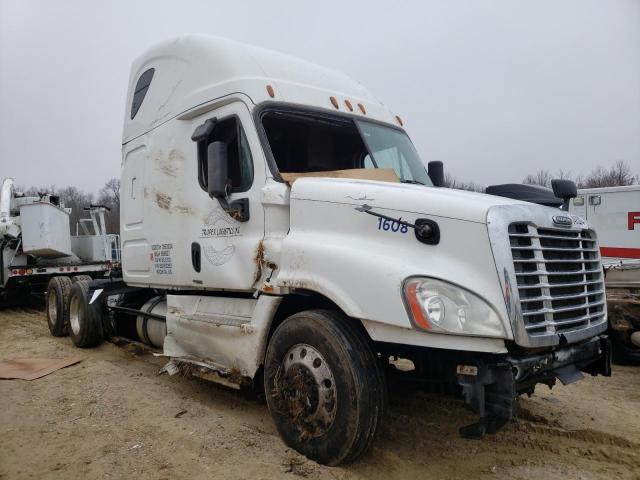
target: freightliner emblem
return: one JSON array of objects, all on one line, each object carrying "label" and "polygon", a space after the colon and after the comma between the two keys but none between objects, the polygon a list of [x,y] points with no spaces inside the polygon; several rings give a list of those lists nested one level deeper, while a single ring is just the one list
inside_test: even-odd
[{"label": "freightliner emblem", "polygon": [[553,223],[557,225],[564,226],[568,226],[568,227],[572,226],[573,222],[572,218],[568,216],[562,215],[556,215],[552,217],[552,219]]}]

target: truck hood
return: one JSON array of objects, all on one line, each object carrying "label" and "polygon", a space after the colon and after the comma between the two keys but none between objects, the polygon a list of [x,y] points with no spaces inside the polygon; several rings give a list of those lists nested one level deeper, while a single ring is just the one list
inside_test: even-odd
[{"label": "truck hood", "polygon": [[291,191],[291,199],[347,204],[357,206],[366,205],[402,212],[417,213],[481,223],[486,223],[487,213],[491,207],[499,205],[530,204],[513,199],[466,191],[445,188],[427,187],[420,185],[363,180],[309,177],[297,179],[293,184]]}]

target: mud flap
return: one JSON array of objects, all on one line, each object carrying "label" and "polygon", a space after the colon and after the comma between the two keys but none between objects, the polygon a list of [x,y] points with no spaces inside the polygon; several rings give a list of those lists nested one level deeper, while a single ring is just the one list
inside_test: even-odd
[{"label": "mud flap", "polygon": [[584,376],[576,366],[571,364],[555,369],[552,373],[560,380],[563,385],[568,385],[575,382],[582,380]]},{"label": "mud flap", "polygon": [[510,364],[489,365],[480,364],[475,366],[459,365],[457,369],[457,377],[458,383],[462,388],[462,393],[466,404],[471,410],[480,415],[479,422],[460,428],[459,433],[463,438],[480,439],[487,433],[495,433],[511,419],[515,397],[515,382],[513,372]]}]

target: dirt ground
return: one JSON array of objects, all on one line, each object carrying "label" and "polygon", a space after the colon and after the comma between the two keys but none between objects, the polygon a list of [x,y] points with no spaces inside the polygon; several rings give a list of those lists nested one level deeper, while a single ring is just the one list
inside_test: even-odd
[{"label": "dirt ground", "polygon": [[379,436],[370,452],[356,464],[337,468],[319,466],[286,447],[277,436],[266,406],[221,386],[190,377],[157,375],[165,360],[146,354],[141,356],[107,343],[93,350],[75,350],[69,338],[50,337],[43,311],[36,308],[0,309],[0,360],[25,357],[60,358],[82,353],[83,362],[34,381],[0,380],[0,479],[42,478],[239,479],[307,478],[314,479],[472,478],[557,479],[640,479],[640,368],[616,367],[612,378],[589,378],[567,387],[540,388],[532,398],[522,398],[520,412],[505,430],[481,441],[463,440],[457,434],[457,428],[474,420],[456,399],[431,394],[393,395]]}]

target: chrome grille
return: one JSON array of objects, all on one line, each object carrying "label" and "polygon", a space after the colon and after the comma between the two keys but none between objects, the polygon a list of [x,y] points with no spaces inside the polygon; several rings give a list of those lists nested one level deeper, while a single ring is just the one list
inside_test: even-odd
[{"label": "chrome grille", "polygon": [[519,222],[509,224],[509,237],[516,278],[522,317],[526,332],[530,338],[566,333],[589,328],[606,321],[604,281],[595,234],[590,230],[573,230],[537,227],[529,223]]}]

